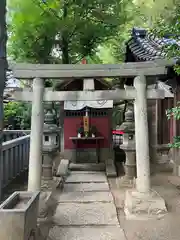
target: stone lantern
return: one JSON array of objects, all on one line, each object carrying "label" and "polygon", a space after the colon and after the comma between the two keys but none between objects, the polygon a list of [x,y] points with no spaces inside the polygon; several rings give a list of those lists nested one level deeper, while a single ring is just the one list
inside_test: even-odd
[{"label": "stone lantern", "polygon": [[59,131],[59,150],[61,153],[61,145],[62,145],[64,140],[62,132],[63,130],[63,118],[62,109],[61,105],[62,106],[60,102],[54,102],[54,106],[56,117],[56,124],[58,125]]},{"label": "stone lantern", "polygon": [[126,112],[125,113],[125,122],[121,124],[120,129],[121,130],[124,132],[123,137],[123,142],[120,146],[121,149],[124,150],[125,154],[126,154],[125,169],[125,174],[124,179],[127,180],[134,180],[132,179],[136,178],[136,157],[135,138],[135,130],[134,115],[133,108],[128,108]]},{"label": "stone lantern", "polygon": [[43,141],[43,156],[42,175],[42,179],[45,180],[52,180],[53,178],[52,165],[53,167],[53,158],[56,151],[58,150],[59,146],[59,129],[55,123],[54,124],[55,119],[54,112],[51,106],[51,110],[49,107],[47,110],[45,114],[44,121]]}]

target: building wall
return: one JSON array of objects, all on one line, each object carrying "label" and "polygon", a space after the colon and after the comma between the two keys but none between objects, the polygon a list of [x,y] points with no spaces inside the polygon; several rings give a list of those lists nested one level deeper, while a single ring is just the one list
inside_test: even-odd
[{"label": "building wall", "polygon": [[158,104],[157,107],[158,121],[157,125],[158,123],[157,133],[158,131],[158,144],[167,144],[171,142],[172,140],[174,130],[173,129],[173,119],[169,120],[167,118],[166,114],[166,110],[172,108],[174,104],[174,99],[173,99],[167,98],[169,99],[157,100]]},{"label": "building wall", "polygon": [[[174,136],[180,136],[180,121],[175,120],[172,118],[168,121],[166,114],[166,110],[177,106],[177,102],[179,102],[180,100],[180,88],[178,87],[177,87],[174,98],[170,99],[156,100],[156,116],[157,130],[156,132],[155,120],[153,117],[155,110],[153,112],[154,106],[153,108],[151,104],[149,105],[148,103],[149,113],[148,117],[149,123],[149,129],[150,151],[150,156],[152,156],[152,152],[156,154],[156,160],[151,162],[153,162],[157,164],[163,164],[164,168],[164,170],[169,169],[171,170],[173,166],[173,169],[174,175],[180,176],[180,150],[178,149],[172,148],[170,149],[167,144],[172,142]],[[156,141],[156,134],[157,132],[157,144],[158,148],[157,149],[152,151],[151,145],[152,147]],[[169,165],[164,165],[167,164]]]},{"label": "building wall", "polygon": [[[170,160],[172,161],[173,165],[173,171],[174,175],[179,176],[180,176],[180,150],[177,148],[173,148],[171,149],[170,150]],[[173,141],[173,137],[176,136],[180,136],[180,121],[172,119],[171,120],[171,126],[170,131],[171,141]],[[176,91],[173,104],[174,107],[178,105],[177,104],[180,100],[180,87],[178,86],[176,90]]]},{"label": "building wall", "polygon": [[148,114],[149,136],[150,158],[152,164],[164,164],[168,164],[170,160],[169,155],[169,148],[168,143],[172,142],[171,141],[172,135],[172,126],[173,120],[168,120],[166,114],[166,110],[170,108],[172,108],[174,99],[164,99],[162,100],[148,100]]}]

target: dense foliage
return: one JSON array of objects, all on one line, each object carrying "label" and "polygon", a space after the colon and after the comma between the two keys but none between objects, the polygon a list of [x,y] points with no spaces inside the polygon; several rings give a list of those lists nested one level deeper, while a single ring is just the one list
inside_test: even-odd
[{"label": "dense foliage", "polygon": [[12,126],[12,129],[30,129],[31,110],[31,105],[27,103],[11,102],[9,102],[4,104],[4,117],[5,127],[10,126]]},{"label": "dense foliage", "polygon": [[[169,58],[175,57],[180,59],[180,4],[179,0],[174,0],[173,3],[173,4],[170,9],[165,9],[163,16],[159,16],[156,21],[156,27],[154,30],[156,34],[160,35],[160,37],[164,37],[165,36],[170,38],[174,40],[174,43],[172,40],[172,44],[168,46],[164,49],[167,53]],[[180,74],[180,68],[177,64],[175,67],[175,72],[176,70],[177,74]],[[179,44],[176,43],[178,42]]]},{"label": "dense foliage", "polygon": [[119,26],[125,23],[127,20],[128,15],[126,11],[126,5],[129,4],[129,0],[66,0],[62,1],[56,0],[28,0],[24,1],[20,0],[9,0],[9,43],[9,54],[15,59],[20,61],[24,60],[30,62],[51,62],[74,63],[78,62],[85,56],[92,56],[97,49],[98,46],[106,41],[112,36],[116,36]]},{"label": "dense foliage", "polygon": [[[166,114],[167,114],[168,119],[173,118],[178,121],[180,120],[180,102],[179,102],[176,104],[178,105],[172,108],[167,110]],[[176,148],[180,148],[180,136],[174,136],[173,141],[173,142],[169,144],[171,146],[169,147]]]},{"label": "dense foliage", "polygon": [[[155,34],[162,36],[167,35],[173,36],[174,39],[178,40],[180,33],[180,5],[179,0],[109,0],[28,0],[24,1],[20,0],[8,0],[8,28],[9,32],[8,49],[8,55],[13,59],[20,61],[46,63],[79,63],[85,56],[89,63],[117,63],[124,60],[125,43],[129,37],[132,27],[137,26],[146,28],[155,32]],[[173,55],[180,56],[180,50],[173,44],[166,49],[169,57]],[[120,118],[118,106],[114,113],[116,119]],[[172,110],[174,117],[176,111]],[[177,73],[180,69],[176,67]]]},{"label": "dense foliage", "polygon": [[[163,19],[159,19],[156,30],[161,36],[168,36],[179,42],[179,46],[175,43],[171,43],[173,44],[167,47],[166,50],[167,52],[169,57],[175,57],[180,59],[180,2],[178,1],[174,1],[174,3],[173,7],[170,12],[168,9]],[[168,119],[173,118],[177,121],[179,121],[180,119],[180,103],[178,102],[177,101],[177,105],[171,109],[167,109],[167,115]],[[175,148],[180,148],[180,136],[174,136],[173,142],[169,146]],[[180,68],[179,64],[175,66],[175,70],[178,75],[180,75]]]}]

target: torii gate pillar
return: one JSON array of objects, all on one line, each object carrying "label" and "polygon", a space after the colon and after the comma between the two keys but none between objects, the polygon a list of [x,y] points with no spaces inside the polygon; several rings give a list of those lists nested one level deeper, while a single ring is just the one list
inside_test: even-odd
[{"label": "torii gate pillar", "polygon": [[41,182],[42,162],[42,143],[43,137],[44,113],[43,103],[44,89],[44,80],[39,78],[35,78],[33,81],[33,97],[32,106],[31,125],[30,146],[29,167],[28,187],[28,191],[40,191],[41,189]]},{"label": "torii gate pillar", "polygon": [[136,190],[131,190],[126,192],[125,203],[125,212],[127,217],[132,219],[133,218],[148,218],[153,216],[151,215],[158,215],[158,216],[167,212],[164,199],[160,197],[157,193],[151,190],[150,181],[150,168],[149,145],[148,127],[147,110],[147,97],[146,84],[146,80],[145,76],[141,75],[142,76],[137,76],[134,80],[134,86],[136,90],[136,97],[134,102],[135,124],[136,151],[136,165],[137,169]]},{"label": "torii gate pillar", "polygon": [[146,81],[145,76],[139,76],[134,79],[134,86],[137,91],[137,95],[135,100],[134,102],[135,124],[136,147],[136,160],[137,176],[137,180],[136,185],[138,192],[143,193],[149,193],[150,189],[150,168],[149,147],[149,142],[148,129],[147,108],[147,104]]}]

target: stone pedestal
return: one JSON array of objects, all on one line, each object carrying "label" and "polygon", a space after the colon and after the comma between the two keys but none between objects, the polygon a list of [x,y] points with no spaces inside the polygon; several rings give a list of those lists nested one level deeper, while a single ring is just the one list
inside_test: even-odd
[{"label": "stone pedestal", "polygon": [[126,161],[124,166],[125,170],[125,174],[124,179],[130,180],[134,180],[132,179],[136,178],[136,159],[135,146],[131,146],[121,145],[121,150],[122,148],[125,152],[126,154]]},{"label": "stone pedestal", "polygon": [[54,152],[53,154],[52,150],[48,151],[43,151],[43,157],[42,172],[42,179],[45,180],[52,180],[53,178],[53,169],[52,171],[53,164],[53,160]]},{"label": "stone pedestal", "polygon": [[164,199],[157,193],[153,191],[150,191],[149,194],[145,194],[137,192],[137,190],[127,190],[126,192],[125,201],[125,205],[124,209],[126,216],[127,219],[132,219],[147,220],[153,218],[159,218],[163,216],[167,213],[167,210]]},{"label": "stone pedestal", "polygon": [[115,167],[113,158],[108,158],[106,161],[106,173],[107,177],[117,177],[116,167],[115,169]]},{"label": "stone pedestal", "polygon": [[42,180],[46,181],[54,179],[53,178],[53,161],[58,148],[59,148],[58,135],[58,130],[59,130],[57,126],[54,122],[55,122],[55,116],[52,109],[52,105],[51,103],[48,105],[46,104],[48,108],[46,113],[44,121],[45,121],[44,125],[43,138],[43,155],[42,174]]},{"label": "stone pedestal", "polygon": [[120,127],[120,129],[124,132],[123,137],[123,144],[120,145],[120,148],[124,151],[126,155],[126,159],[124,167],[125,172],[125,176],[122,178],[122,182],[124,180],[126,184],[130,179],[130,183],[132,179],[136,178],[136,157],[135,138],[135,130],[134,119],[133,106],[127,106],[129,107],[126,112],[125,115],[125,122],[122,123]]}]

